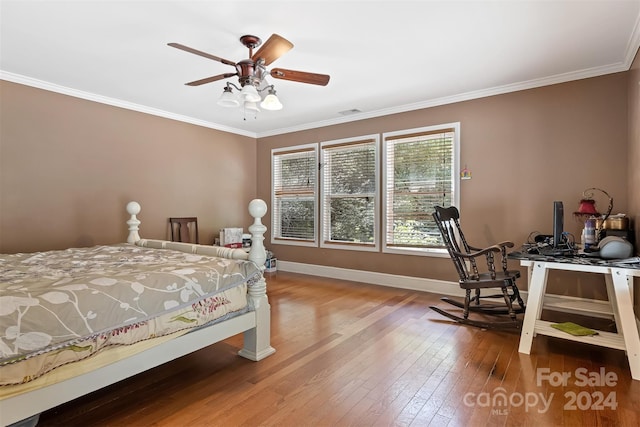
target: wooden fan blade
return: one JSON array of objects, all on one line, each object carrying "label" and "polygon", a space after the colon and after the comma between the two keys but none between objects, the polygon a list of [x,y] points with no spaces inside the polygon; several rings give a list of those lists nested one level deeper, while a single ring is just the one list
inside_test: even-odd
[{"label": "wooden fan blade", "polygon": [[187,52],[195,54],[210,59],[229,65],[234,66],[236,65],[236,63],[201,51],[183,45],[178,43],[168,43],[168,46],[183,50]]},{"label": "wooden fan blade", "polygon": [[232,77],[237,75],[237,73],[225,73],[223,74],[222,74],[206,78],[191,82],[187,83],[186,84],[186,85],[191,86],[198,86],[204,84],[209,83],[227,78]]},{"label": "wooden fan blade", "polygon": [[271,76],[275,78],[299,82],[324,86],[328,84],[330,77],[329,75],[320,74],[304,72],[300,71],[290,70],[279,68],[275,68],[270,71]]},{"label": "wooden fan blade", "polygon": [[266,42],[262,44],[258,51],[250,58],[255,62],[257,62],[259,58],[263,58],[265,62],[265,65],[268,65],[293,48],[293,44],[277,34],[273,34]]}]

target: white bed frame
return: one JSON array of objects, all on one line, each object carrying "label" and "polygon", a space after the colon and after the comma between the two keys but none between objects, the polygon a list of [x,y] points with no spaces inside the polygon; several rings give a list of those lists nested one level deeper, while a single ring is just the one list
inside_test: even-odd
[{"label": "white bed frame", "polygon": [[[275,349],[270,344],[270,307],[266,292],[266,283],[263,276],[258,283],[250,287],[248,293],[249,303],[256,309],[214,325],[194,331],[101,368],[64,381],[0,400],[0,424],[4,426],[23,421],[22,425],[36,425],[40,413],[64,403],[205,347],[240,333],[244,333],[244,347],[239,351],[239,355],[254,361],[258,361],[274,353]],[[248,256],[242,250],[226,251],[229,257],[245,257],[264,268],[266,253],[263,243],[266,228],[261,221],[267,210],[266,202],[255,198],[249,205],[249,211],[254,220],[249,229],[252,236],[252,245]],[[140,222],[137,217],[141,207],[137,202],[131,202],[126,206],[131,218],[127,221],[129,228],[128,243],[134,244],[141,239],[138,233]]]}]

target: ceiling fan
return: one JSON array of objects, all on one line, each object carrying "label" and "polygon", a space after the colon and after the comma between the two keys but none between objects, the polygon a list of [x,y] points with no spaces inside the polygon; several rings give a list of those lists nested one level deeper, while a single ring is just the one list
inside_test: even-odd
[{"label": "ceiling fan", "polygon": [[[252,35],[244,35],[240,38],[240,42],[249,49],[249,58],[241,60],[237,63],[178,43],[168,43],[169,46],[235,67],[235,72],[228,72],[186,83],[189,86],[197,86],[237,76],[242,89],[228,82],[219,104],[227,106],[236,106],[240,104],[224,104],[224,95],[232,95],[231,85],[241,91],[247,102],[257,102],[261,99],[257,91],[267,76],[279,79],[323,86],[327,85],[330,79],[329,75],[278,68],[269,69],[265,68],[293,47],[293,44],[278,34],[274,34],[263,44],[259,37]],[[276,94],[272,84],[259,90],[269,89],[269,96]],[[254,49],[259,48],[254,54]],[[268,108],[263,102],[263,107]]]}]

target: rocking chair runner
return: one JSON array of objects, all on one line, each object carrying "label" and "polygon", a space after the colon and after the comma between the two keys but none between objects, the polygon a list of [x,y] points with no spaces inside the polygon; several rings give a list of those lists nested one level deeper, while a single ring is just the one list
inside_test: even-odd
[{"label": "rocking chair runner", "polygon": [[[525,305],[520,295],[516,283],[516,279],[521,276],[519,270],[508,270],[506,249],[514,246],[513,242],[503,242],[484,248],[478,248],[468,245],[459,223],[460,214],[456,207],[445,208],[436,206],[433,216],[456,269],[460,277],[459,284],[461,288],[465,290],[464,304],[446,297],[441,300],[463,309],[463,317],[458,316],[434,306],[430,307],[435,311],[449,318],[461,323],[484,328],[520,328],[521,324],[516,315],[525,311]],[[469,318],[469,312],[476,312],[495,315],[508,314],[512,320],[483,321]],[[480,301],[486,298],[499,298],[504,300],[504,304],[487,304]],[[481,289],[496,288],[501,290],[501,294],[481,295]],[[501,259],[501,269],[496,270],[495,261],[496,253]],[[478,269],[483,263],[476,258],[480,258],[486,262],[486,268]],[[471,296],[471,290],[475,290],[475,296]],[[514,300],[520,307],[514,308]]]}]

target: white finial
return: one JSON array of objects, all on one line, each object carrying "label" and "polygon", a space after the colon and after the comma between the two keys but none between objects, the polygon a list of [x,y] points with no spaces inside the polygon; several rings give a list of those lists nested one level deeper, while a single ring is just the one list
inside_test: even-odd
[{"label": "white finial", "polygon": [[141,208],[140,204],[134,201],[132,201],[127,204],[126,208],[127,212],[131,215],[136,215],[141,212]]},{"label": "white finial", "polygon": [[127,204],[126,209],[131,216],[127,223],[129,227],[129,234],[126,242],[132,244],[140,240],[138,232],[141,221],[137,219],[136,215],[141,211],[140,204],[134,201],[132,201]]},{"label": "white finial", "polygon": [[253,218],[261,218],[266,214],[267,210],[267,205],[263,200],[259,199],[253,199],[249,204],[249,212]]}]

